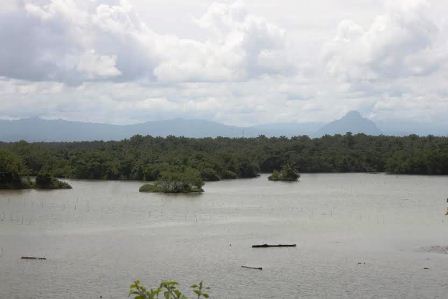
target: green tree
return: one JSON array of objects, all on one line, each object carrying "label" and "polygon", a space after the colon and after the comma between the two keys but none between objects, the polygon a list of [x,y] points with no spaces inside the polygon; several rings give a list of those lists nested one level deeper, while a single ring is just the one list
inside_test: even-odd
[{"label": "green tree", "polygon": [[298,180],[300,176],[297,171],[297,170],[293,168],[290,164],[287,164],[282,167],[280,171],[274,170],[274,171],[271,176],[268,177],[269,180],[274,181],[296,181]]},{"label": "green tree", "polygon": [[68,183],[64,182],[63,182],[52,176],[52,174],[48,171],[42,170],[36,177],[35,183],[35,187],[39,189],[71,189],[71,187]]},{"label": "green tree", "polygon": [[24,167],[19,157],[11,152],[3,150],[0,150],[0,189],[14,189],[29,188],[31,183],[27,180],[22,180],[21,175],[24,171]]},{"label": "green tree", "polygon": [[203,192],[202,186],[204,185],[203,181],[200,175],[199,171],[192,168],[186,167],[187,168],[179,167],[174,167],[167,170],[162,171],[159,179],[155,183],[151,184],[145,184],[140,188],[140,192],[152,192],[175,193],[182,193],[199,192]]}]

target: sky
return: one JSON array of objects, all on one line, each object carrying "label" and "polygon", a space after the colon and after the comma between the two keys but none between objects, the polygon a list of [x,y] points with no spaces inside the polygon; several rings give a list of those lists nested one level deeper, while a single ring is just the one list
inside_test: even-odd
[{"label": "sky", "polygon": [[0,119],[14,119],[36,117],[119,124],[125,124],[182,117],[211,120],[232,125],[253,125],[265,123],[279,123],[328,122],[356,109],[374,121],[431,123],[438,126],[448,125],[448,3],[444,0],[255,0],[235,1],[171,0],[1,0],[0,5]]}]

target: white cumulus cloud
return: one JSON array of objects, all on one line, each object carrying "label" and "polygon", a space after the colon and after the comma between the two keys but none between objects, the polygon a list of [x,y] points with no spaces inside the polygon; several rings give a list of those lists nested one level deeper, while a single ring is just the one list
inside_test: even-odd
[{"label": "white cumulus cloud", "polygon": [[111,123],[130,123],[179,117],[210,119],[230,124],[243,125],[278,122],[330,121],[351,110],[357,110],[377,121],[400,120],[424,120],[446,125],[448,68],[448,19],[446,0],[315,0],[311,2],[288,0],[283,1],[227,0],[219,1],[111,0],[0,0],[0,118],[21,118],[33,116]]},{"label": "white cumulus cloud", "polygon": [[291,65],[285,61],[286,53],[285,31],[262,19],[249,14],[241,4],[212,4],[197,23],[204,30],[205,40],[184,39],[173,35],[160,34],[151,29],[142,19],[130,3],[124,0],[118,1],[100,1],[47,0],[41,1],[22,0],[17,2],[17,8],[0,13],[0,40],[8,41],[0,52],[0,75],[17,79],[58,81],[70,83],[76,83],[96,79],[126,81],[140,80],[153,81],[219,81],[242,80],[267,74],[280,73],[291,70]]},{"label": "white cumulus cloud", "polygon": [[89,78],[104,77],[112,77],[120,75],[121,73],[116,67],[116,56],[112,55],[113,56],[101,55],[97,55],[94,50],[90,50],[85,52],[79,56],[79,62],[77,65],[77,70],[88,75]]},{"label": "white cumulus cloud", "polygon": [[422,76],[437,70],[446,56],[447,46],[436,23],[427,14],[427,1],[413,0],[411,1],[397,1],[388,6],[387,12],[374,18],[370,26],[364,27],[350,20],[344,20],[339,23],[336,35],[332,41],[327,43],[324,52],[324,60],[326,69],[328,73],[340,79],[352,81],[367,80],[378,80],[412,76]]}]

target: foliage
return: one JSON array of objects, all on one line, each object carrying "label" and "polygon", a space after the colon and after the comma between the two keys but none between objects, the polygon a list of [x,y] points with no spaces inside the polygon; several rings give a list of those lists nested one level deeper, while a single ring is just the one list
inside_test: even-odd
[{"label": "foliage", "polygon": [[[159,295],[162,295],[164,299],[189,299],[178,288],[178,282],[170,280],[168,281],[162,281],[159,286],[160,287],[149,289],[149,290],[141,284],[140,280],[136,280],[130,287],[129,297],[132,296],[136,299],[156,299],[160,298]],[[204,286],[202,280],[199,284],[195,284],[190,287],[195,295],[196,299],[205,298],[209,298],[209,294],[206,292],[209,288]]]},{"label": "foliage", "polygon": [[38,173],[34,184],[26,177],[22,177],[27,174],[27,172],[19,156],[7,151],[0,150],[0,189],[26,189],[30,188],[47,189],[71,189],[70,185],[55,178],[51,175],[49,171],[44,170],[44,168]]},{"label": "foliage", "polygon": [[140,187],[139,192],[152,192],[175,193],[184,193],[199,192],[203,192],[202,186],[204,184],[199,172],[195,169],[182,167],[176,167],[176,168],[164,171],[160,174],[160,178],[156,182],[152,184],[146,184]]},{"label": "foliage", "polygon": [[73,188],[68,184],[69,183],[63,182],[52,176],[49,172],[41,171],[36,177],[35,184],[35,188],[40,189],[69,189]]},{"label": "foliage", "polygon": [[31,184],[29,180],[21,178],[21,175],[24,174],[24,168],[20,158],[16,155],[8,151],[0,150],[0,189],[23,189],[30,188]]},{"label": "foliage", "polygon": [[143,185],[139,188],[139,192],[161,192],[154,183],[148,183]]},{"label": "foliage", "polygon": [[222,175],[222,179],[234,179],[238,178],[238,175],[234,172],[230,170],[225,170]]},{"label": "foliage", "polygon": [[402,174],[448,174],[448,137],[420,137],[413,135],[405,137],[355,135],[347,134],[312,139],[306,136],[288,138],[284,137],[230,138],[219,137],[198,139],[172,136],[164,138],[138,135],[126,140],[109,142],[97,141],[93,142],[51,143],[28,143],[23,141],[14,143],[0,143],[1,156],[5,156],[4,152],[13,153],[14,158],[8,158],[11,167],[20,169],[14,172],[23,175],[36,175],[42,170],[48,171],[56,177],[87,179],[126,179],[133,180],[160,181],[165,174],[178,172],[181,168],[190,169],[198,172],[203,181],[223,179],[246,178],[256,177],[260,172],[271,173],[275,170],[279,171],[285,165],[289,165],[294,169],[302,173],[323,172],[384,172]]},{"label": "foliage", "polygon": [[274,181],[296,181],[298,180],[300,176],[296,170],[290,164],[286,164],[286,165],[282,167],[280,171],[274,170],[271,176],[268,177],[269,180]]},{"label": "foliage", "polygon": [[205,168],[200,171],[200,173],[201,177],[206,181],[219,181],[220,179],[217,172],[214,169],[210,168]]}]

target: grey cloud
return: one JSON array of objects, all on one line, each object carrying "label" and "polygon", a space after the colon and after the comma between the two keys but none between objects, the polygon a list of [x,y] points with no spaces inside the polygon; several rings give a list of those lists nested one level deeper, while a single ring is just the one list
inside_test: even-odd
[{"label": "grey cloud", "polygon": [[[0,10],[0,118],[39,116],[101,122],[127,123],[176,117],[204,118],[237,125],[278,122],[328,121],[350,110],[357,110],[381,120],[396,119],[430,118],[439,122],[446,117],[448,106],[446,88],[448,69],[447,18],[435,8],[415,7],[409,4],[421,2],[394,0],[390,2],[403,4],[385,10],[375,1],[337,0],[317,0],[313,4],[315,16],[307,16],[306,5],[289,0],[274,13],[269,11],[278,6],[273,0],[264,11],[263,18],[252,13],[262,6],[255,0],[248,10],[240,3],[214,3],[207,8],[201,0],[167,9],[165,1],[132,0],[133,4],[141,3],[134,8],[123,0],[56,1],[44,0],[22,0],[4,10]],[[150,13],[157,4],[168,16],[174,11],[181,24],[191,23],[196,33],[183,38],[182,30],[163,30],[163,34],[153,29],[154,16]],[[275,25],[283,15],[298,21],[283,29]],[[160,32],[164,26],[161,15],[156,21]],[[324,58],[318,56],[319,50],[326,42]],[[437,0],[439,11],[446,6],[446,2]],[[355,21],[341,21],[351,15]],[[331,17],[327,10],[326,4],[331,6]],[[356,9],[351,10],[355,2],[359,4]],[[292,9],[300,6],[293,15]],[[321,14],[315,11],[320,6]]]},{"label": "grey cloud", "polygon": [[[215,32],[218,27],[220,31],[217,39],[211,36],[204,41],[200,41],[158,34],[152,30],[140,18],[133,7],[125,1],[96,1],[84,2],[47,0],[37,3],[25,0],[16,9],[6,11],[0,15],[0,40],[6,45],[0,49],[0,76],[35,81],[58,81],[72,84],[95,80],[126,81],[140,80],[153,81],[220,81],[243,80],[265,74],[280,74],[291,69],[291,64],[286,62],[284,34],[283,30],[261,19],[248,14],[243,8],[230,4],[211,5],[205,16],[216,14],[208,24],[203,23],[205,31]],[[226,22],[227,28],[219,28],[218,22]]]},{"label": "grey cloud", "polygon": [[70,66],[69,55],[74,55],[81,49],[69,38],[70,34],[65,26],[59,22],[53,22],[43,25],[40,20],[27,15],[21,11],[14,11],[0,15],[0,39],[2,42],[2,47],[0,47],[0,76],[31,80],[55,80],[59,79],[70,81],[74,79],[75,72]]}]

